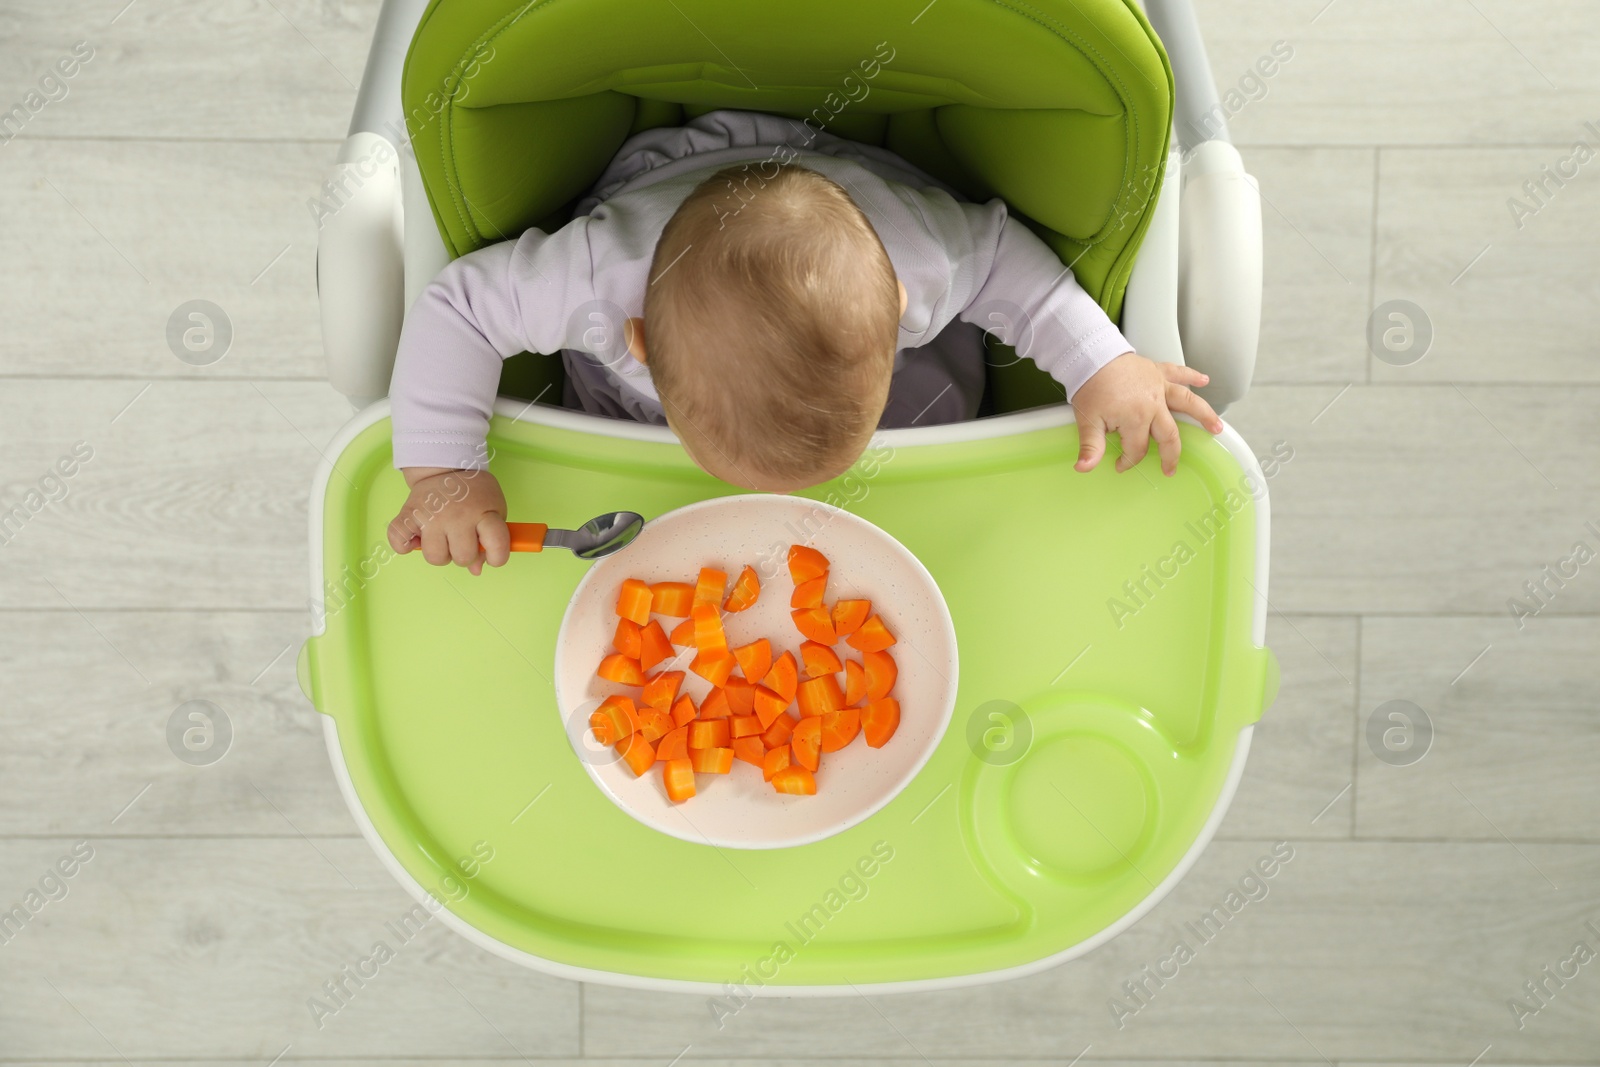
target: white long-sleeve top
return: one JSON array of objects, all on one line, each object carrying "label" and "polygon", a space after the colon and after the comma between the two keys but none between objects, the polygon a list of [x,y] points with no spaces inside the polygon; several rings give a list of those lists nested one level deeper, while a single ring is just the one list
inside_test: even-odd
[{"label": "white long-sleeve top", "polygon": [[905,352],[929,342],[956,318],[995,331],[1063,385],[1069,398],[1102,366],[1132,346],[1043,241],[1009,214],[1003,199],[974,204],[887,150],[814,131],[793,120],[747,111],[711,111],[683,126],[644,131],[628,139],[569,223],[550,234],[531,228],[515,240],[484,247],[451,262],[421,295],[404,323],[391,385],[395,467],[485,468],[487,427],[504,359],[522,352],[587,351],[607,357],[593,369],[638,418],[661,410],[646,364],[619,357],[622,318],[641,316],[654,248],[667,221],[698,183],[729,164],[751,162],[752,188],[782,160],[815,170],[844,187],[874,227],[909,298],[899,326],[897,369]]}]

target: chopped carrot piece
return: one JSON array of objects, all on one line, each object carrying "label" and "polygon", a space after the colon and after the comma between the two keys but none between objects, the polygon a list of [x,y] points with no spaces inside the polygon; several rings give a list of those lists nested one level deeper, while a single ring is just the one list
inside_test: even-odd
[{"label": "chopped carrot piece", "polygon": [[740,677],[730,676],[722,687],[727,697],[731,714],[736,716],[753,715],[753,707],[756,685]]},{"label": "chopped carrot piece", "polygon": [[640,664],[642,670],[650,670],[659,663],[676,655],[676,651],[658,621],[653,620],[641,630],[641,646]]},{"label": "chopped carrot piece", "polygon": [[886,651],[869,651],[862,654],[866,680],[866,694],[869,700],[879,700],[889,696],[897,677],[897,665],[892,656]]},{"label": "chopped carrot piece", "polygon": [[743,737],[732,740],[732,748],[735,758],[758,767],[762,767],[766,754],[766,750],[759,737]]},{"label": "chopped carrot piece", "polygon": [[818,768],[821,743],[821,716],[810,716],[802,719],[795,727],[789,743],[794,763],[813,772]]},{"label": "chopped carrot piece", "polygon": [[725,690],[718,688],[713,688],[700,705],[700,719],[726,719],[732,715]]},{"label": "chopped carrot piece", "polygon": [[727,579],[726,572],[713,568],[701,568],[694,590],[694,604],[706,603],[716,607],[722,602]]},{"label": "chopped carrot piece", "polygon": [[685,675],[681,670],[657,673],[647,679],[642,692],[641,700],[645,705],[664,710],[670,709],[677,699],[680,687]]},{"label": "chopped carrot piece", "polygon": [[730,733],[733,738],[740,738],[756,736],[762,732],[763,728],[759,720],[754,714],[743,716],[734,716],[730,718]]},{"label": "chopped carrot piece", "polygon": [[764,780],[769,781],[778,773],[791,765],[791,752],[787,744],[770,749],[766,752],[762,764]]},{"label": "chopped carrot piece", "polygon": [[763,638],[733,650],[743,676],[753,683],[762,681],[772,663],[771,645],[767,638]]},{"label": "chopped carrot piece", "polygon": [[596,673],[600,678],[626,685],[638,686],[643,684],[644,680],[639,661],[625,656],[619,653],[613,653],[604,657]]},{"label": "chopped carrot piece", "polygon": [[638,732],[646,741],[654,742],[669,732],[674,725],[669,714],[659,709],[648,707],[638,712],[639,728]]},{"label": "chopped carrot piece", "polygon": [[642,626],[649,622],[653,595],[648,584],[639,579],[629,578],[622,583],[617,606],[617,615]]},{"label": "chopped carrot piece", "polygon": [[859,704],[867,695],[867,684],[866,673],[861,663],[853,660],[847,660],[844,665],[844,669],[846,677],[844,702],[846,706],[853,706]]},{"label": "chopped carrot piece", "polygon": [[796,627],[807,639],[831,646],[837,639],[829,613],[824,608],[811,608],[791,611],[791,616]]},{"label": "chopped carrot piece", "polygon": [[626,618],[619,618],[612,643],[616,651],[627,658],[640,659],[642,650],[642,627]]},{"label": "chopped carrot piece", "polygon": [[725,774],[731,770],[735,751],[730,747],[716,747],[714,748],[695,749],[691,748],[689,758],[694,771],[702,773]]},{"label": "chopped carrot piece", "polygon": [[822,576],[797,584],[791,596],[790,608],[819,608],[823,606],[827,576],[825,572]]},{"label": "chopped carrot piece", "polygon": [[865,621],[846,641],[852,647],[863,652],[872,652],[881,651],[895,644],[896,640],[886,627],[879,616],[875,614]]},{"label": "chopped carrot piece", "polygon": [[764,730],[785,711],[792,701],[774,693],[763,685],[755,688],[753,704],[753,710]]},{"label": "chopped carrot piece", "polygon": [[590,725],[598,742],[608,745],[617,743],[639,729],[639,722],[632,700],[627,697],[614,695],[606,698],[590,716]]},{"label": "chopped carrot piece", "polygon": [[834,752],[847,746],[861,731],[860,709],[851,707],[825,713],[822,717],[820,747],[822,752]]},{"label": "chopped carrot piece", "polygon": [[674,704],[671,713],[675,726],[681,727],[694,720],[697,716],[697,708],[689,696],[685,694],[680,696]]},{"label": "chopped carrot piece", "polygon": [[675,618],[687,617],[692,607],[695,587],[689,583],[677,582],[662,582],[651,585],[652,595],[652,613]]},{"label": "chopped carrot piece", "polygon": [[686,618],[671,631],[670,640],[676,646],[694,646],[694,620]]},{"label": "chopped carrot piece", "polygon": [[892,736],[900,723],[900,711],[898,701],[893,698],[884,698],[869,702],[861,713],[862,728],[867,744],[874,748],[881,748]]},{"label": "chopped carrot piece", "polygon": [[798,682],[798,669],[793,654],[786,651],[773,664],[770,670],[761,680],[761,684],[772,692],[789,700],[794,699]]},{"label": "chopped carrot piece", "polygon": [[688,758],[676,758],[663,763],[663,781],[668,798],[674,802],[682,802],[696,795],[693,767]]},{"label": "chopped carrot piece", "polygon": [[797,721],[794,717],[786,714],[780,714],[761,735],[763,743],[769,749],[787,745],[791,737]]},{"label": "chopped carrot piece", "polygon": [[694,645],[701,651],[716,650],[727,651],[727,644],[725,634],[721,624],[719,609],[713,604],[697,602],[690,612],[693,622]]},{"label": "chopped carrot piece", "polygon": [[840,659],[831,646],[813,641],[805,641],[801,647],[801,656],[805,666],[805,673],[808,678],[814,678],[822,675],[835,673],[843,669]]},{"label": "chopped carrot piece", "polygon": [[826,574],[829,568],[829,562],[825,556],[816,549],[801,545],[791,545],[787,558],[788,565],[793,582],[797,585]]},{"label": "chopped carrot piece", "polygon": [[839,685],[836,674],[827,674],[800,683],[797,696],[797,701],[802,717],[816,716],[828,712],[838,710],[845,706],[844,694]]},{"label": "chopped carrot piece", "polygon": [[715,686],[722,686],[728,681],[736,662],[732,654],[724,647],[719,650],[701,650],[690,664],[691,670]]},{"label": "chopped carrot piece", "polygon": [[697,720],[688,725],[688,748],[693,749],[727,747],[731,739],[728,721],[724,719]]},{"label": "chopped carrot piece", "polygon": [[659,760],[682,759],[688,758],[687,738],[688,726],[679,726],[663,736],[657,745],[655,757]]},{"label": "chopped carrot piece", "polygon": [[862,599],[842,599],[835,602],[831,610],[831,615],[837,637],[843,638],[854,632],[866,619],[870,613],[871,601]]},{"label": "chopped carrot piece", "polygon": [[617,749],[636,777],[642,776],[656,761],[656,750],[641,733],[634,733],[618,742]]},{"label": "chopped carrot piece", "polygon": [[790,795],[815,795],[817,790],[815,778],[811,771],[801,766],[790,766],[774,775],[771,780],[777,792]]},{"label": "chopped carrot piece", "polygon": [[745,610],[755,604],[759,596],[760,588],[759,578],[753,568],[745,565],[736,579],[731,592],[723,606],[728,612],[737,612]]}]

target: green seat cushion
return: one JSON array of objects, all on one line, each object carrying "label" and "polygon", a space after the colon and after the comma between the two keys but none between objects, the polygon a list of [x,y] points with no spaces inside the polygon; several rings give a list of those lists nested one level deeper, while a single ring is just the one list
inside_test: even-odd
[{"label": "green seat cushion", "polygon": [[413,40],[404,72],[403,97],[419,167],[444,244],[454,257],[532,227],[557,227],[631,134],[726,107],[803,117],[839,136],[886,147],[979,202],[999,196],[1071,266],[1081,284],[1115,318],[1165,165],[1174,90],[1166,57],[1145,18],[1129,0],[939,0],[932,4],[805,0],[433,0]]}]

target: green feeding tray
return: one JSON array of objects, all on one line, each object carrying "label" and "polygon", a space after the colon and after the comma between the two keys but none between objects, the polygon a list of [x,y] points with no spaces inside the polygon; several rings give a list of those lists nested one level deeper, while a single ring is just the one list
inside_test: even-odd
[{"label": "green feeding tray", "polygon": [[[385,530],[407,493],[392,464],[386,401],[359,414],[336,439],[312,492],[312,585],[322,627],[300,652],[300,684],[322,714],[334,772],[365,836],[407,890],[464,935],[502,956],[562,977],[658,989],[721,993],[728,982],[783,995],[952,986],[1031,973],[1087,951],[1131,925],[1177,882],[1215,832],[1242,772],[1253,724],[1276,694],[1277,664],[1263,645],[1268,545],[1267,497],[1261,469],[1231,427],[1217,439],[1186,423],[1178,475],[1164,479],[1154,454],[1132,472],[1076,474],[1077,431],[1065,406],[951,426],[887,431],[845,477],[801,494],[842,507],[892,535],[928,569],[947,604],[960,658],[953,716],[925,764],[887,804],[850,828],[804,845],[755,851],[693,843],[642,825],[601,792],[573,747],[553,689],[557,629],[588,564],[560,551],[518,557],[478,578],[388,551]],[[501,400],[490,430],[491,462],[514,516],[567,526],[624,507],[652,519],[690,503],[739,491],[698,471],[668,430]]]}]

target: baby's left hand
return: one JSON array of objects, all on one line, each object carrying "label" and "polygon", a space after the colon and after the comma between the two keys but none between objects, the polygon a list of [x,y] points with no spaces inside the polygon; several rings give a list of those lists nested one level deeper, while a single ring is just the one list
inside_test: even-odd
[{"label": "baby's left hand", "polygon": [[1182,446],[1173,412],[1185,412],[1214,434],[1222,431],[1222,422],[1207,402],[1188,388],[1207,384],[1208,376],[1179,364],[1156,363],[1131,351],[1118,356],[1089,378],[1072,399],[1080,434],[1080,455],[1074,469],[1084,473],[1095,468],[1104,454],[1106,433],[1115,431],[1121,437],[1122,453],[1115,466],[1119,473],[1132,468],[1145,458],[1152,435],[1156,440],[1164,474],[1174,475]]}]

